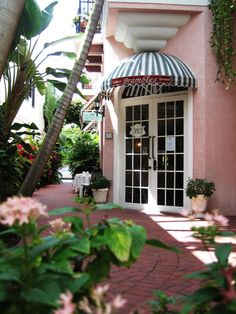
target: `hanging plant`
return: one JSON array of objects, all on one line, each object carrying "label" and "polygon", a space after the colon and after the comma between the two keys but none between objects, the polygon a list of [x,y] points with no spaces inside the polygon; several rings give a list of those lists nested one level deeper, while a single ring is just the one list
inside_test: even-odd
[{"label": "hanging plant", "polygon": [[217,73],[216,80],[226,84],[228,89],[230,82],[234,81],[236,77],[236,72],[233,67],[233,62],[236,52],[233,47],[234,38],[233,25],[234,14],[236,7],[235,0],[211,0],[209,7],[212,13],[212,22],[213,26],[210,43],[216,57],[218,68]]}]

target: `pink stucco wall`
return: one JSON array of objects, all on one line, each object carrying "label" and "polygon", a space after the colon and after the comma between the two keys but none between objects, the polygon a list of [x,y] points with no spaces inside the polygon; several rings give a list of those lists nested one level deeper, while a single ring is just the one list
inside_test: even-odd
[{"label": "pink stucco wall", "polygon": [[236,215],[236,165],[235,161],[236,153],[236,142],[235,138],[236,130],[236,105],[235,101],[236,89],[236,84],[232,84],[228,90],[220,83],[215,81],[217,69],[215,59],[210,47],[209,43],[211,31],[211,16],[210,11],[206,8],[203,12],[194,15],[189,23],[183,27],[173,39],[169,41],[167,46],[164,52],[176,55],[192,69],[198,80],[198,88],[194,91],[193,112],[193,173],[194,177],[204,177],[215,182],[216,186],[216,191],[209,201],[209,208],[220,208],[226,213]]},{"label": "pink stucco wall", "polygon": [[[221,83],[215,82],[216,72],[217,71],[215,59],[210,47],[209,43],[211,31],[211,17],[209,9],[205,7],[202,12],[198,12],[193,14],[190,21],[180,29],[176,36],[168,41],[168,43],[163,52],[171,54],[178,57],[192,69],[198,81],[198,87],[193,94],[193,177],[204,177],[215,182],[216,186],[216,191],[209,201],[209,208],[219,208],[223,210],[225,214],[231,214],[236,215],[236,113],[235,94],[236,96],[236,84],[234,84],[227,90]],[[113,69],[121,59],[133,54],[132,50],[126,49],[122,44],[115,42],[114,37],[106,38],[104,45],[104,68],[106,73]],[[111,178],[113,174],[113,147],[112,142],[104,139],[103,144],[104,151],[103,158],[103,162],[104,172]],[[105,123],[108,130],[112,130],[111,124],[107,116]]]}]

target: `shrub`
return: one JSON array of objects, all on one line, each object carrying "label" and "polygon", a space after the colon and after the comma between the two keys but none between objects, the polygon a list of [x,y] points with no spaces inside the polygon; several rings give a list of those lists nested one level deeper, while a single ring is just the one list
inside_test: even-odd
[{"label": "shrub", "polygon": [[215,190],[215,186],[214,182],[205,180],[207,179],[203,179],[197,178],[193,179],[189,178],[187,182],[186,192],[186,196],[187,196],[190,198],[196,197],[197,195],[201,194],[205,196],[205,197],[209,197],[212,195]]},{"label": "shrub", "polygon": [[93,189],[98,189],[109,188],[111,185],[111,181],[104,176],[100,174],[94,174],[91,179],[90,187]]},{"label": "shrub", "polygon": [[87,171],[91,173],[93,173],[98,172],[99,168],[99,154],[98,135],[90,133],[86,133],[80,132],[78,136],[78,138],[72,149],[70,153],[69,162],[69,169],[73,177],[74,177],[76,173],[82,173],[83,171]]}]

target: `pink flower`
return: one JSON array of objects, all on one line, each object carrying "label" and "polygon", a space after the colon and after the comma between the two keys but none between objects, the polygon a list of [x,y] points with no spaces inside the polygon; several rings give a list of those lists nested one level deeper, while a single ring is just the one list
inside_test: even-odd
[{"label": "pink flower", "polygon": [[117,295],[112,302],[113,307],[116,309],[122,308],[125,304],[127,301],[126,299],[122,298],[122,297],[121,295]]},{"label": "pink flower", "polygon": [[204,215],[204,219],[210,223],[211,222],[213,222],[213,215],[209,213],[207,213]]},{"label": "pink flower", "polygon": [[41,203],[34,199],[29,197],[21,197],[13,196],[15,197],[8,198],[6,202],[2,203],[0,206],[0,223],[11,226],[16,223],[20,225],[26,224],[30,222],[31,220],[35,220],[41,215],[47,216],[46,210],[46,206],[41,204]]},{"label": "pink flower", "polygon": [[60,218],[58,218],[54,220],[49,222],[49,223],[54,230],[55,233],[58,234],[70,231],[70,228],[71,224],[67,223],[66,223]]},{"label": "pink flower", "polygon": [[55,311],[54,310],[54,314],[73,314],[75,309],[75,304],[72,303],[72,300],[73,296],[71,292],[67,291],[66,293],[62,293],[60,296],[59,304],[62,306],[61,308]]},{"label": "pink flower", "polygon": [[98,295],[100,297],[104,295],[109,289],[109,285],[107,284],[103,286],[98,286],[94,289],[94,293]]},{"label": "pink flower", "polygon": [[190,209],[183,208],[180,212],[181,215],[186,217],[190,215],[192,212],[192,210]]},{"label": "pink flower", "polygon": [[206,213],[204,216],[204,218],[207,222],[208,220],[209,225],[210,225],[227,226],[228,224],[228,219],[222,215],[219,215],[216,211],[214,214]]},{"label": "pink flower", "polygon": [[228,226],[228,219],[222,215],[214,215],[213,217],[216,224],[220,226]]}]

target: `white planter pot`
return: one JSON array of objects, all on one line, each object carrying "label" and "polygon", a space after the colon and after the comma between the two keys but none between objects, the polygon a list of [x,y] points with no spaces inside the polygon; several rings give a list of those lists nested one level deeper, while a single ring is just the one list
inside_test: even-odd
[{"label": "white planter pot", "polygon": [[203,195],[196,195],[198,196],[194,197],[191,199],[192,203],[192,210],[198,212],[205,212],[207,208],[207,197],[206,197]]},{"label": "white planter pot", "polygon": [[105,203],[107,198],[108,188],[103,188],[105,189],[92,189],[94,199],[96,203]]}]

